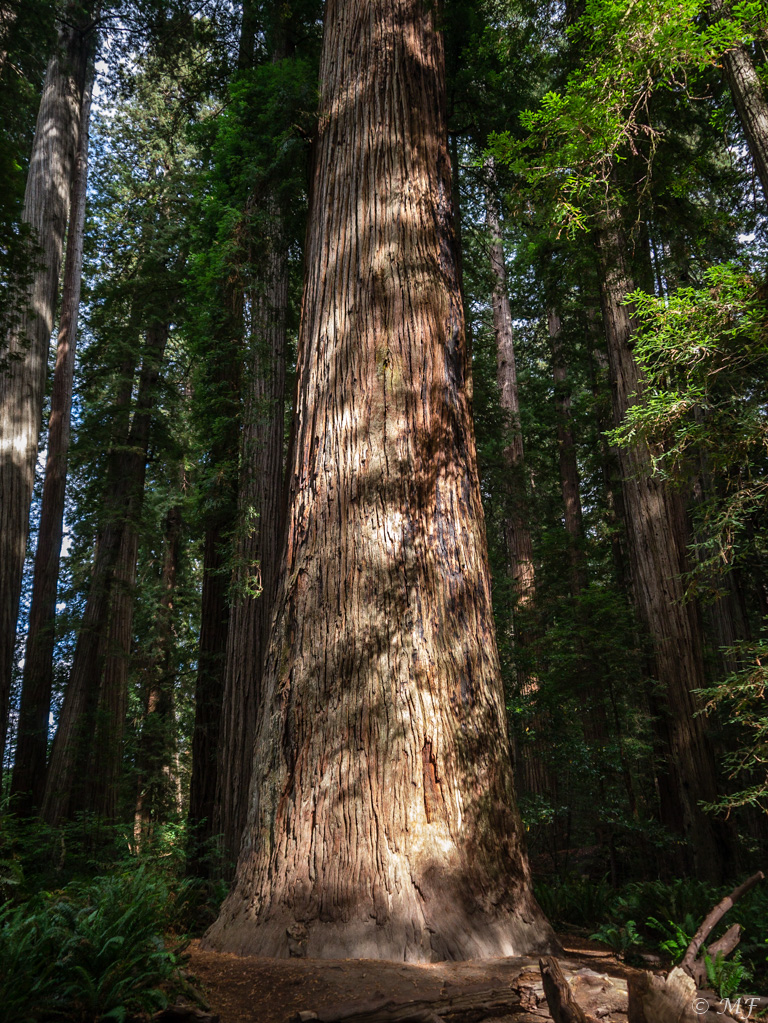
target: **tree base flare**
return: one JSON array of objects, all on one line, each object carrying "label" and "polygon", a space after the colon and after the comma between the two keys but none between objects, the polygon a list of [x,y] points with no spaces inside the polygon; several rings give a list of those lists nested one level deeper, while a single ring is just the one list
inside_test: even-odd
[{"label": "tree base flare", "polygon": [[399,914],[394,913],[381,923],[360,908],[358,917],[352,914],[344,921],[298,921],[287,912],[275,912],[265,919],[260,919],[235,891],[202,941],[202,948],[238,954],[282,958],[343,959],[365,959],[420,963],[515,957],[562,952],[555,936],[531,895],[520,897],[518,910],[497,913],[469,912],[448,902]]}]

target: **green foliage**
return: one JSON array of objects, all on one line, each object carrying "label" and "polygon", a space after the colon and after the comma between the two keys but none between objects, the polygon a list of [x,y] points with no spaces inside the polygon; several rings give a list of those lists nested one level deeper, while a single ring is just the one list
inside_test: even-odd
[{"label": "green foliage", "polygon": [[765,694],[768,683],[768,634],[764,633],[754,642],[745,641],[729,651],[737,660],[741,666],[718,684],[700,691],[700,695],[705,699],[705,714],[717,712],[728,722],[732,740],[723,758],[723,765],[729,779],[737,783],[737,787],[706,807],[713,812],[726,813],[737,807],[750,806],[759,809],[764,815],[768,810],[768,713],[766,709]]},{"label": "green foliage", "polygon": [[658,921],[653,915],[646,920],[646,926],[657,931],[662,935],[662,939],[659,943],[659,950],[669,957],[673,964],[678,964],[682,959],[689,946],[697,927],[697,922],[688,914],[683,924],[679,924],[673,920]]},{"label": "green foliage", "polygon": [[[660,881],[632,882],[615,889],[604,880],[593,882],[585,878],[569,876],[552,882],[538,881],[535,885],[536,898],[551,921],[561,928],[598,928],[591,935],[593,939],[603,942],[617,954],[627,956],[642,945],[656,949],[675,963],[681,960],[701,922],[714,905],[730,891],[692,879],[677,879],[668,883]],[[735,992],[754,975],[759,983],[768,980],[765,955],[768,914],[768,891],[759,887],[752,890],[729,911],[727,918],[713,933],[711,940],[715,940],[733,923],[741,923],[742,933],[739,954],[724,960],[718,957],[710,966],[723,997],[727,997],[726,991]]]},{"label": "green foliage", "polygon": [[580,927],[593,927],[605,920],[610,912],[616,896],[615,892],[605,880],[593,882],[586,878],[568,877],[551,882],[537,881],[534,889],[537,900],[550,921],[558,925],[574,925]]},{"label": "green foliage", "polygon": [[718,66],[722,53],[737,43],[750,43],[759,34],[767,13],[761,0],[729,5],[726,14],[713,22],[707,20],[709,5],[703,0],[648,0],[629,4],[624,0],[586,0],[581,17],[567,29],[568,41],[561,50],[562,66],[567,67],[575,54],[579,61],[560,88],[545,91],[537,108],[523,112],[519,120],[525,136],[517,137],[508,131],[491,134],[490,146],[499,161],[509,164],[541,201],[546,195],[553,205],[554,227],[570,232],[586,228],[608,200],[614,207],[621,202],[621,191],[616,172],[617,162],[641,156],[650,164],[658,145],[668,132],[663,116],[657,116],[656,93],[683,94],[690,100],[703,73]]},{"label": "green foliage", "polygon": [[624,424],[612,437],[618,444],[631,445],[642,439],[655,447],[655,471],[664,478],[690,477],[699,467],[701,457],[706,458],[710,473],[737,467],[739,475],[729,480],[727,501],[721,512],[720,547],[710,558],[729,561],[736,523],[755,505],[764,503],[768,482],[764,476],[764,454],[768,441],[768,429],[759,395],[753,393],[756,383],[764,379],[768,366],[766,291],[764,282],[744,264],[730,262],[705,269],[699,286],[679,287],[662,299],[638,290],[628,297],[638,322],[633,351],[643,373],[644,385]]},{"label": "green foliage", "polygon": [[74,883],[57,892],[44,893],[18,906],[7,905],[0,912],[0,999],[5,1023],[20,1023],[35,1018],[87,1021],[106,1019],[123,1020],[130,1013],[156,1010],[167,1006],[169,993],[186,988],[180,974],[182,961],[178,952],[166,949],[162,936],[164,908],[170,896],[166,882],[141,867],[110,876],[98,877],[87,883]]},{"label": "green foliage", "polygon": [[741,954],[738,950],[731,958],[726,959],[722,952],[717,952],[714,960],[705,952],[704,957],[708,985],[715,990],[721,999],[729,998],[743,991],[745,983],[751,979],[752,974],[744,965],[741,960]]},{"label": "green foliage", "polygon": [[734,551],[752,515],[765,508],[768,495],[768,427],[759,390],[768,370],[766,287],[756,274],[741,264],[730,263],[705,269],[700,286],[679,288],[663,300],[639,291],[629,296],[639,323],[634,352],[646,380],[636,403],[629,409],[625,423],[612,435],[617,443],[628,445],[643,440],[652,446],[655,473],[664,478],[691,479],[705,463],[708,475],[720,474],[724,484],[713,503],[707,504],[701,514],[701,528],[706,530],[703,565],[709,571],[734,563]]},{"label": "green foliage", "polygon": [[625,924],[617,925],[609,923],[605,924],[595,933],[590,936],[592,940],[600,941],[605,944],[620,958],[625,958],[634,950],[643,944],[643,940],[633,920],[627,920]]}]

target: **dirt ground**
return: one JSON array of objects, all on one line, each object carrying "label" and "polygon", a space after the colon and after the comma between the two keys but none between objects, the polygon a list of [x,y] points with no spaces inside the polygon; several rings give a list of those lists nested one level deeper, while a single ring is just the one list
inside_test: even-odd
[{"label": "dirt ground", "polygon": [[[465,995],[476,992],[505,990],[519,982],[520,966],[524,964],[523,984],[530,984],[527,1011],[503,1018],[515,1023],[550,1019],[542,993],[537,960],[506,959],[422,965],[364,960],[318,960],[300,959],[278,960],[204,951],[196,941],[189,948],[191,973],[212,1011],[220,1016],[221,1023],[287,1023],[299,1011],[323,1013],[331,1009],[348,1010],[360,1006],[382,1005],[390,1001],[404,1003]],[[568,935],[560,936],[568,958],[562,962],[568,977],[580,992],[579,999],[607,1023],[626,1023],[626,978],[632,971],[595,943]]]}]

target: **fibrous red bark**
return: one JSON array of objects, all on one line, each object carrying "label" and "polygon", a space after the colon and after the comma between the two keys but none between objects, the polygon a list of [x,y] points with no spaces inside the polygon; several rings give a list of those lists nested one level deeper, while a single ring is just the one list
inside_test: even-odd
[{"label": "fibrous red bark", "polygon": [[320,69],[320,115],[307,247],[295,440],[291,462],[285,551],[263,680],[263,706],[255,744],[253,796],[235,886],[205,941],[212,947],[272,955],[348,956],[414,960],[519,954],[555,941],[533,897],[513,791],[503,696],[493,628],[482,510],[470,411],[465,390],[465,341],[451,218],[450,166],[446,144],[442,47],[433,6],[420,0],[329,0]]}]

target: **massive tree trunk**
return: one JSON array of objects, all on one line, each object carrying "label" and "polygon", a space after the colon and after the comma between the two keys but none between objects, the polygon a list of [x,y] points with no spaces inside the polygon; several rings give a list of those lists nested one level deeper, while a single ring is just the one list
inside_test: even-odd
[{"label": "massive tree trunk", "polygon": [[23,216],[39,249],[35,254],[37,264],[28,293],[23,296],[23,309],[6,347],[0,348],[0,771],[4,753],[17,620],[46,377],[49,342],[54,323],[75,156],[77,150],[84,86],[90,46],[90,34],[79,25],[63,27],[59,34],[59,47],[48,65],[39,110],[25,193]]},{"label": "massive tree trunk", "polygon": [[[143,500],[148,446],[159,377],[170,328],[164,324],[157,324],[147,329],[135,409],[128,436],[110,455],[105,492],[105,523],[97,543],[86,605],[51,755],[42,810],[43,818],[52,825],[79,809],[92,811],[108,818],[114,817],[122,762],[122,739],[126,706],[127,658],[130,651],[138,524]],[[121,403],[126,405],[130,398],[130,388],[125,387]]]},{"label": "massive tree trunk", "polygon": [[266,279],[251,299],[252,321],[249,327],[251,352],[244,380],[244,424],[241,432],[237,539],[226,658],[214,824],[216,832],[221,834],[225,868],[236,861],[247,816],[257,709],[260,702],[260,682],[276,583],[283,504],[283,448],[286,322],[288,295],[287,255],[280,228],[280,210],[272,203],[270,222],[274,229],[266,259]]},{"label": "massive tree trunk", "polygon": [[24,663],[22,692],[11,790],[16,814],[26,815],[41,804],[45,783],[50,708],[52,695],[55,612],[62,538],[77,330],[80,301],[88,160],[88,132],[93,75],[92,65],[83,98],[77,158],[72,187],[62,302],[49,422],[46,467],[35,561],[32,597]]},{"label": "massive tree trunk", "polygon": [[[749,51],[742,43],[738,43],[722,55],[722,63],[737,113],[741,122],[762,188],[765,200],[768,201],[768,98]],[[728,12],[729,4],[724,0],[711,0],[710,7],[713,17],[718,19]]]},{"label": "massive tree trunk", "polygon": [[234,888],[206,939],[210,947],[280,956],[362,957],[414,960],[519,954],[555,941],[533,897],[512,785],[503,696],[494,635],[482,510],[471,418],[465,391],[465,341],[451,218],[450,168],[445,135],[442,41],[435,27],[436,9],[422,0],[328,0],[321,63],[320,117],[307,244],[307,272],[299,350],[299,385],[284,559],[263,680],[264,703],[255,745],[253,798]]},{"label": "massive tree trunk", "polygon": [[[656,673],[662,687],[660,730],[665,733],[669,800],[661,807],[665,824],[685,834],[697,875],[719,880],[728,867],[727,848],[721,828],[700,810],[699,801],[713,801],[718,793],[714,756],[693,691],[706,685],[698,611],[694,603],[685,599],[682,577],[686,570],[687,522],[681,495],[651,476],[651,455],[643,443],[619,449],[633,569],[634,592],[637,606],[652,638]],[[630,344],[635,325],[624,301],[633,287],[625,260],[626,244],[616,210],[606,213],[597,238],[601,269],[601,295],[608,348],[614,421],[620,423],[642,385]]]}]

